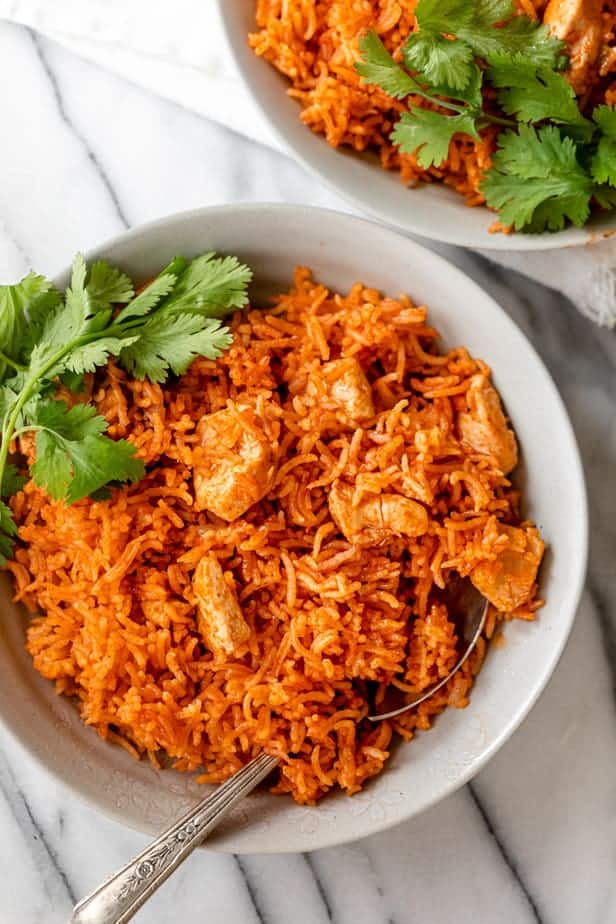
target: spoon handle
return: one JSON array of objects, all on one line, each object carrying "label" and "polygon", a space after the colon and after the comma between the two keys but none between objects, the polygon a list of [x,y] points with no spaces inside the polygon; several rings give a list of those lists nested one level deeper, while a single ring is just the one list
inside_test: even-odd
[{"label": "spoon handle", "polygon": [[231,808],[258,785],[277,765],[279,759],[262,753],[217,788],[215,792],[202,800],[167,829],[136,857],[75,906],[69,924],[126,924],[147,900],[224,818]]}]

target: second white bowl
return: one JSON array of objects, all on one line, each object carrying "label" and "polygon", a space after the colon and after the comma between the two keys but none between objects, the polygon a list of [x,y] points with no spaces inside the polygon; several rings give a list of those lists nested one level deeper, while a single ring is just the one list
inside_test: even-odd
[{"label": "second white bowl", "polygon": [[489,229],[496,219],[495,213],[484,207],[468,208],[460,195],[441,184],[423,184],[414,189],[405,188],[397,172],[385,171],[373,156],[357,153],[345,148],[334,149],[300,121],[300,105],[287,95],[288,81],[263,59],[256,56],[248,44],[248,35],[256,30],[255,19],[256,0],[218,0],[219,12],[230,49],[246,87],[277,137],[293,156],[308,170],[359,209],[393,227],[431,239],[472,248],[512,251],[536,251],[593,243],[616,232],[616,212],[596,214],[584,228],[568,228],[558,233],[530,234],[490,234]]}]

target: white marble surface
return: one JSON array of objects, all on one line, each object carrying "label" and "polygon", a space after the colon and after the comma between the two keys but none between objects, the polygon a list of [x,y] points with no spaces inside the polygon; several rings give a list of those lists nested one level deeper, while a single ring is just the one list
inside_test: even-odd
[{"label": "white marble surface", "polygon": [[[616,920],[616,567],[616,490],[616,338],[583,319],[561,296],[478,258],[440,247],[493,294],[527,332],[555,376],[574,421],[588,474],[592,521],[592,554],[586,599],[565,654],[549,687],[523,726],[473,783],[424,815],[393,830],[358,843],[305,856],[234,858],[201,851],[135,919],[141,922],[201,921],[208,924],[450,924],[534,924],[604,924]],[[76,249],[85,249],[127,226],[186,207],[242,200],[298,201],[345,207],[289,161],[133,87],[17,27],[0,23],[0,281],[13,281],[31,267],[50,274],[68,262]],[[68,920],[73,903],[145,844],[145,838],[98,816],[36,767],[4,733],[0,736],[0,924],[57,924]]]}]

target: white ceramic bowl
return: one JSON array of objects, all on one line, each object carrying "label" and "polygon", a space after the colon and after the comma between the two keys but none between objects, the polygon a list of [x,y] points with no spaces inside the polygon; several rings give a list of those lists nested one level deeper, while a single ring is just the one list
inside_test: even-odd
[{"label": "white ceramic bowl", "polygon": [[[108,258],[140,281],[152,276],[178,252],[188,256],[211,249],[236,255],[255,269],[255,299],[289,287],[296,264],[311,266],[319,280],[343,292],[358,279],[395,297],[404,292],[430,307],[430,318],[441,332],[445,345],[463,344],[489,362],[519,438],[523,456],[522,472],[526,512],[539,526],[550,550],[541,572],[541,595],[548,600],[536,623],[512,623],[506,626],[506,645],[489,653],[467,710],[447,710],[430,730],[408,745],[399,744],[385,771],[353,799],[338,792],[311,809],[298,807],[289,797],[276,797],[263,792],[253,794],[209,845],[226,852],[263,852],[304,851],[356,839],[406,819],[451,793],[475,774],[519,725],[550,677],[569,633],[584,580],[587,548],[587,514],[584,481],[574,436],[565,409],[548,373],[526,338],[496,303],[461,272],[437,256],[382,226],[341,214],[292,206],[247,205],[206,209],[173,216],[120,235],[88,256]],[[172,771],[157,772],[145,761],[137,763],[117,746],[106,744],[80,722],[75,707],[35,672],[23,647],[27,616],[10,601],[10,585],[5,574],[0,590],[0,718],[28,751],[73,790],[109,816],[143,831],[156,832],[204,791],[188,776]]]},{"label": "white ceramic bowl", "polygon": [[255,0],[218,0],[219,13],[230,49],[246,87],[275,134],[301,164],[360,210],[398,229],[431,239],[473,248],[514,251],[541,250],[593,243],[616,232],[616,214],[612,212],[594,216],[584,228],[569,228],[555,234],[490,234],[488,229],[495,221],[496,215],[484,207],[469,209],[461,196],[443,185],[433,183],[406,190],[397,173],[383,170],[374,157],[342,148],[335,150],[300,121],[300,104],[287,95],[288,81],[263,59],[256,56],[248,44],[247,35],[255,30]]}]

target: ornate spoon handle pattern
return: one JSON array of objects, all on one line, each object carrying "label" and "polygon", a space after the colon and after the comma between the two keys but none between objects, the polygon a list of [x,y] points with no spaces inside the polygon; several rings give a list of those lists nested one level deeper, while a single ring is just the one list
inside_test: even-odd
[{"label": "ornate spoon handle pattern", "polygon": [[135,858],[75,906],[69,924],[126,924],[143,904],[224,818],[231,808],[258,785],[278,765],[278,758],[260,754],[172,825]]}]

